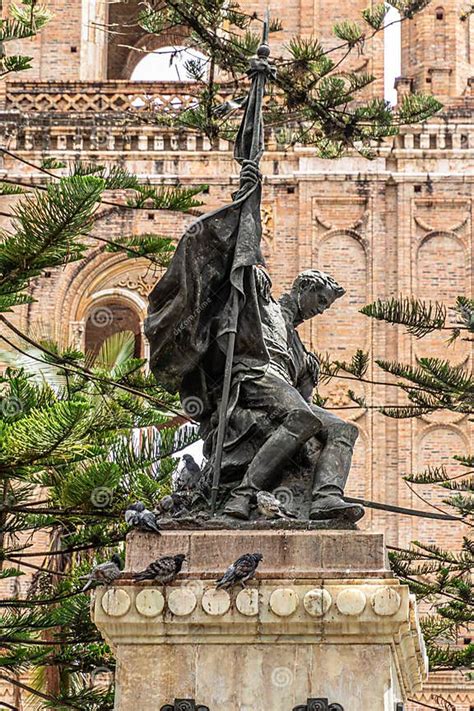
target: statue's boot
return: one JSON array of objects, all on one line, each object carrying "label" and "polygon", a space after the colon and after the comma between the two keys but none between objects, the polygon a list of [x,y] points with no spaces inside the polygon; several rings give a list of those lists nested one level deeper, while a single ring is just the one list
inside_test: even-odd
[{"label": "statue's boot", "polygon": [[250,517],[250,500],[259,490],[272,490],[276,484],[278,476],[282,468],[299,450],[306,441],[321,430],[321,424],[318,418],[309,410],[303,410],[293,411],[288,414],[283,424],[279,426],[272,436],[267,439],[252,461],[240,485],[232,491],[231,497],[224,510],[224,514],[246,520]]},{"label": "statue's boot", "polygon": [[365,512],[363,506],[347,502],[343,499],[344,489],[349,473],[354,445],[358,435],[357,428],[350,423],[342,422],[330,431],[326,444],[321,453],[316,466],[313,488],[313,499],[309,515],[312,520],[341,519],[351,522],[355,522],[362,518]]}]

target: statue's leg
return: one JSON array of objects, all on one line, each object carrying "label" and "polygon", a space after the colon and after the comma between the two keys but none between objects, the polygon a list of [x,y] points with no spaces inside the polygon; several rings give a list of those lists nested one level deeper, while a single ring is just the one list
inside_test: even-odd
[{"label": "statue's leg", "polygon": [[358,431],[356,426],[317,406],[311,406],[312,410],[321,421],[323,428],[323,437],[324,445],[316,464],[313,481],[312,504],[309,517],[316,520],[332,518],[342,518],[355,522],[365,514],[362,506],[345,502],[343,498],[344,489],[350,470],[354,446],[358,436]]},{"label": "statue's leg", "polygon": [[282,468],[300,449],[309,438],[319,433],[321,426],[320,421],[302,400],[302,406],[289,412],[282,423],[268,439],[254,457],[240,485],[233,490],[231,497],[224,511],[227,514],[239,518],[248,519],[250,512],[250,498],[260,490],[268,490],[274,487],[276,478],[280,473]]}]

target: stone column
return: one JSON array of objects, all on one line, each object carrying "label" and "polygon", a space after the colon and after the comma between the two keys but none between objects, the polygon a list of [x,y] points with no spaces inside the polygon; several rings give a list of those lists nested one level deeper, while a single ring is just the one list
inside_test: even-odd
[{"label": "stone column", "polygon": [[[420,690],[428,669],[414,601],[406,586],[400,585],[388,569],[382,534],[347,531],[299,531],[277,530],[251,531],[165,531],[161,537],[133,532],[128,538],[126,574],[111,589],[98,588],[92,605],[95,622],[117,655],[116,711],[169,711],[173,709],[221,711],[397,711],[408,696]],[[149,582],[133,584],[129,571],[142,569],[159,556],[185,552],[189,565],[173,584],[164,588]],[[255,580],[244,590],[216,591],[213,582],[231,562],[245,552],[259,552],[264,556]]]}]

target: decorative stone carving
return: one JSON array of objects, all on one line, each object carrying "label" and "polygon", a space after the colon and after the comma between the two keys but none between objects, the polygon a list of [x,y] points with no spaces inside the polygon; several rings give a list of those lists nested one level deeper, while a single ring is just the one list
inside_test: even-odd
[{"label": "decorative stone carving", "polygon": [[363,591],[356,589],[348,588],[341,591],[337,597],[336,602],[337,607],[341,614],[351,616],[356,616],[360,614],[364,611],[367,602],[365,593]]},{"label": "decorative stone carving", "polygon": [[169,610],[175,615],[180,616],[186,616],[191,614],[195,609],[197,602],[196,596],[193,591],[187,588],[181,588],[172,590],[168,597],[167,601]]},{"label": "decorative stone carving", "polygon": [[242,614],[249,617],[258,615],[259,607],[259,595],[257,589],[246,589],[239,592],[236,599],[236,606],[238,611]]},{"label": "decorative stone carving", "polygon": [[139,295],[143,297],[147,297],[152,287],[146,280],[146,278],[142,275],[138,275],[135,279],[127,277],[117,282],[117,286],[123,288],[127,289],[131,291],[136,291]]},{"label": "decorative stone carving", "polygon": [[146,588],[139,592],[135,600],[135,605],[138,612],[145,617],[155,617],[163,611],[165,601],[162,593],[158,590],[150,588]]},{"label": "decorative stone carving", "polygon": [[396,613],[400,607],[401,599],[397,592],[392,588],[388,587],[384,587],[375,592],[371,597],[371,605],[376,615],[383,616],[390,616],[396,614]]},{"label": "decorative stone carving", "polygon": [[204,611],[208,614],[214,616],[221,616],[228,612],[231,603],[229,594],[224,590],[208,589],[203,595],[201,604]]},{"label": "decorative stone carving", "polygon": [[101,600],[102,608],[107,615],[113,617],[120,617],[125,615],[129,611],[131,604],[131,599],[129,595],[125,590],[118,588],[112,588],[104,593]]},{"label": "decorative stone carving", "polygon": [[329,704],[328,699],[322,698],[313,698],[308,700],[306,705],[301,705],[294,707],[293,711],[344,711],[343,707],[337,703],[333,703]]},{"label": "decorative stone carving", "polygon": [[[117,618],[114,607],[101,601],[111,591],[101,587],[95,592],[94,621],[117,653],[118,671],[116,679],[119,703],[116,711],[128,711],[136,706],[146,711],[174,710],[174,700],[205,702],[211,711],[227,709],[246,711],[291,711],[295,708],[328,711],[353,711],[352,686],[339,683],[342,668],[355,677],[359,694],[357,710],[387,711],[387,698],[391,698],[391,711],[397,711],[394,704],[420,692],[426,673],[426,658],[413,598],[388,569],[381,534],[359,532],[277,531],[209,531],[165,531],[155,538],[133,531],[127,539],[127,570],[140,570],[148,561],[181,549],[187,554],[188,566],[181,579],[166,587],[122,579],[115,584],[132,602],[127,613]],[[220,558],[236,559],[238,551],[255,549],[258,540],[266,565],[246,589],[216,594],[212,583],[221,568]],[[159,592],[167,599],[162,612],[152,617],[153,605],[159,598]],[[216,684],[214,670],[222,666],[226,684]]]},{"label": "decorative stone carving", "polygon": [[332,598],[328,591],[324,589],[315,589],[308,592],[304,597],[303,603],[306,611],[312,616],[317,617],[323,616],[330,608],[332,604]]},{"label": "decorative stone carving", "polygon": [[174,704],[167,704],[161,707],[160,711],[209,711],[209,707],[201,705],[196,705],[195,699],[175,699]]},{"label": "decorative stone carving", "polygon": [[270,607],[273,612],[280,617],[287,617],[293,614],[297,609],[299,602],[299,598],[297,592],[291,588],[280,588],[272,591],[270,598]]}]

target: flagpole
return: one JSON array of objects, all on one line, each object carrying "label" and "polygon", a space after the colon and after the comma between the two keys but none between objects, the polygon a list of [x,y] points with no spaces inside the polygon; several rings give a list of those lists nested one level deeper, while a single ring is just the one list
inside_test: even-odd
[{"label": "flagpole", "polygon": [[[227,421],[227,411],[232,380],[232,372],[238,317],[238,303],[239,295],[236,287],[231,285],[231,312],[233,319],[228,330],[228,336],[221,403],[220,403],[214,466],[211,493],[211,514],[215,514],[221,474],[221,468],[224,440]],[[257,119],[254,123],[249,159],[258,163],[261,157],[260,132],[261,130],[263,142],[263,127],[261,119],[261,115],[266,78],[264,73],[259,71],[253,79],[256,83],[255,106],[255,115]],[[263,29],[262,42],[257,51],[257,57],[261,60],[266,60],[270,53],[268,41],[269,33],[269,11],[266,10]]]}]

